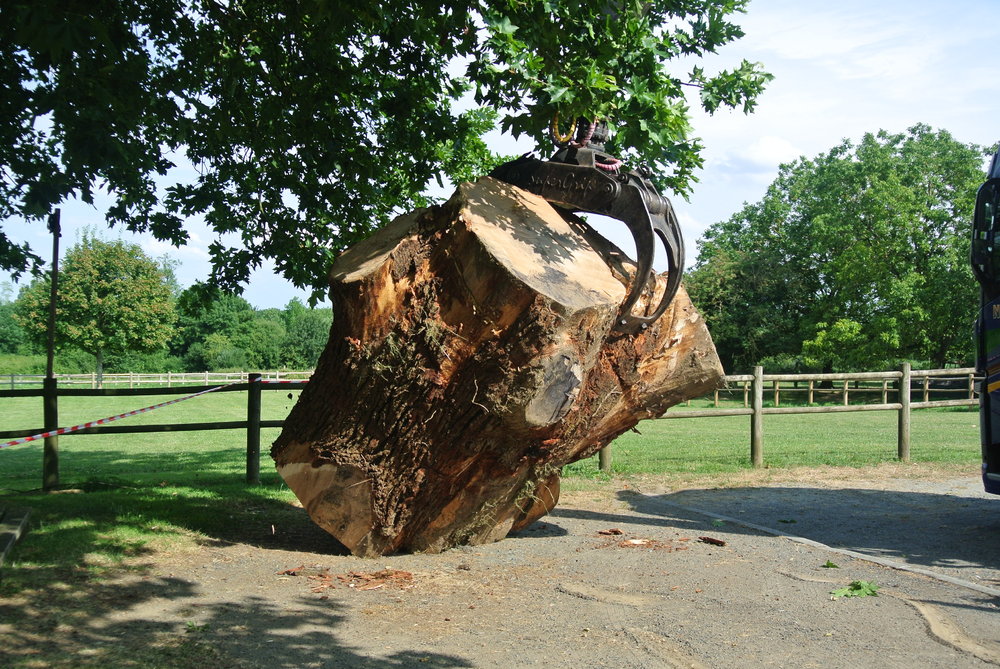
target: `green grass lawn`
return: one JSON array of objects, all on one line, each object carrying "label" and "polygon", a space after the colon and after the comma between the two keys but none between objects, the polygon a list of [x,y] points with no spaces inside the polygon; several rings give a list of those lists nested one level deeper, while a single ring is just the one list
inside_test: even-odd
[{"label": "green grass lawn", "polygon": [[[651,474],[674,473],[710,474],[718,472],[731,472],[750,467],[750,416],[715,417],[644,421],[638,425],[639,433],[629,431],[612,443],[613,471],[618,474]],[[897,454],[897,414],[894,410],[825,414],[767,415],[763,417],[763,455],[765,465],[770,467],[865,466],[895,459]],[[968,463],[971,471],[977,469],[980,456],[977,409],[919,409],[911,413],[911,461],[919,462]],[[597,476],[597,457],[569,465],[564,471],[567,475]]]},{"label": "green grass lawn", "polygon": [[[120,481],[135,485],[190,482],[207,478],[242,480],[245,473],[246,433],[242,430],[215,430],[211,431],[167,432],[127,434],[73,434],[59,438],[61,480],[69,485],[93,479]],[[246,419],[246,392],[217,393],[208,394],[119,421],[113,425],[136,425],[238,421]],[[179,398],[175,396],[62,397],[59,402],[59,425],[70,426]],[[0,449],[0,489],[24,490],[40,487],[42,442],[31,443]],[[0,403],[0,429],[8,430],[37,428],[43,423],[41,398],[4,398]],[[283,419],[291,409],[299,391],[279,389],[262,391],[261,419]],[[264,429],[261,436],[262,472],[277,481],[266,454],[270,444],[277,436],[278,429]]]}]

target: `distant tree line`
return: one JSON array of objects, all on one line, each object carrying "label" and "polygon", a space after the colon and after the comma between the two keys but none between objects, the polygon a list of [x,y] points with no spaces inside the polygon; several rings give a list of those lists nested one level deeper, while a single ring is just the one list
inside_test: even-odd
[{"label": "distant tree line", "polygon": [[[264,369],[309,369],[314,367],[327,341],[332,318],[331,308],[309,308],[295,298],[282,309],[256,309],[242,297],[199,286],[181,290],[176,283],[171,260],[149,258],[139,246],[118,240],[108,241],[85,234],[80,242],[68,250],[59,274],[59,298],[56,322],[56,372],[73,373],[251,370]],[[50,285],[48,274],[22,286],[15,296],[12,284],[0,287],[0,373],[43,373]]]},{"label": "distant tree line", "polygon": [[903,133],[868,133],[856,144],[846,140],[826,153],[784,164],[762,200],[709,227],[700,243],[696,267],[686,278],[687,289],[706,320],[726,370],[738,374],[759,363],[774,371],[850,371],[886,368],[906,360],[925,366],[970,365],[973,357],[972,335],[979,295],[969,262],[972,219],[977,188],[984,180],[984,157],[993,150],[957,141],[946,131],[918,124]]}]

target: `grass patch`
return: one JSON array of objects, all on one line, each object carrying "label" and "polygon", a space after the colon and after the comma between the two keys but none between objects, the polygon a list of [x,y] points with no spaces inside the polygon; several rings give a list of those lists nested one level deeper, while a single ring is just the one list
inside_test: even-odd
[{"label": "grass patch", "polygon": [[[611,444],[613,473],[617,475],[664,474],[706,475],[735,473],[750,467],[749,416],[652,420],[639,423],[637,432],[627,432]],[[763,421],[763,454],[765,466],[777,468],[841,466],[862,467],[895,460],[897,455],[897,413],[893,411],[871,411],[853,413],[766,415]],[[970,472],[976,471],[981,457],[977,410],[964,408],[918,409],[911,414],[911,461],[967,466]],[[596,456],[567,466],[564,471],[568,476],[601,477]]]}]

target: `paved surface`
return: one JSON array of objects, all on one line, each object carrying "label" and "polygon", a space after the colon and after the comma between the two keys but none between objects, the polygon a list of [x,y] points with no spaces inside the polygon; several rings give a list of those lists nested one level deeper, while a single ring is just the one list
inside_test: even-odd
[{"label": "paved surface", "polygon": [[[161,645],[194,640],[214,654],[204,664],[232,669],[485,667],[608,668],[794,667],[908,669],[977,669],[1000,666],[1000,499],[983,494],[975,477],[940,482],[870,477],[866,480],[817,481],[643,494],[610,483],[597,490],[567,494],[552,514],[518,534],[491,545],[454,549],[438,555],[400,555],[368,560],[348,556],[330,536],[284,506],[261,510],[238,537],[202,537],[203,547],[150,555],[149,570],[44,593],[45,602],[87,600],[86,615],[74,604],[71,615],[39,616],[31,595],[0,599],[0,666],[101,666],[100,654],[129,640]],[[830,593],[857,580],[878,583],[878,597],[833,598]],[[185,655],[170,663],[161,666],[191,666]]]},{"label": "paved surface", "polygon": [[809,487],[793,484],[756,488],[682,491],[658,497],[664,501],[729,517],[792,535],[803,537],[837,548],[846,549],[950,577],[993,590],[1000,596],[1000,496],[984,493],[980,479],[970,477],[946,481],[892,480],[884,488],[878,483],[857,483],[835,487]]},{"label": "paved surface", "polygon": [[[974,668],[1000,665],[1000,598],[993,594],[1000,564],[1000,501],[978,493],[971,479],[944,483],[896,481],[829,487],[794,485],[642,495],[615,489],[569,495],[553,514],[518,535],[492,545],[455,549],[439,555],[404,555],[366,561],[341,554],[317,535],[309,552],[239,544],[214,546],[142,579],[107,586],[108,613],[89,622],[95,634],[178,633],[194,629],[240,667],[673,667]],[[764,527],[934,570],[977,588],[881,565],[812,543],[776,536]],[[831,592],[859,579],[880,584],[879,597],[831,599]],[[748,524],[718,519],[721,514]]]}]

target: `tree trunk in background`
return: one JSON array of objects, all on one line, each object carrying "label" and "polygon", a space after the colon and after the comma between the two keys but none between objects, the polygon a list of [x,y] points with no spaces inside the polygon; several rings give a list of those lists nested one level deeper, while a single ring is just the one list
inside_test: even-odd
[{"label": "tree trunk in background", "polygon": [[[707,329],[682,288],[664,317],[642,334],[624,335],[611,331],[633,265],[619,250],[578,220],[567,222],[543,199],[486,177],[475,184],[463,184],[446,205],[405,215],[339,257],[330,275],[335,317],[328,346],[272,450],[278,470],[314,520],[359,556],[376,556],[400,550],[439,551],[455,545],[492,542],[533,522],[557,505],[561,466],[591,455],[642,419],[660,415],[670,406],[714,389],[723,374]],[[663,275],[657,279],[656,298],[666,284]]]}]

